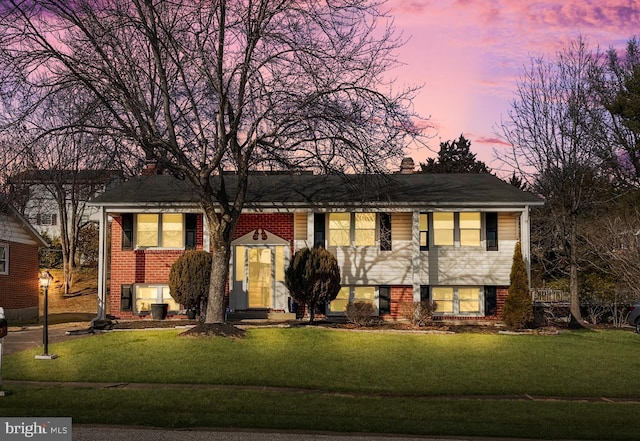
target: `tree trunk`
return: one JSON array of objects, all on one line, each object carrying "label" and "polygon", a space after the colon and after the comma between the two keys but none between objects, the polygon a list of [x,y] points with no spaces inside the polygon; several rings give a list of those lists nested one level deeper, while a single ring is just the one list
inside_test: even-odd
[{"label": "tree trunk", "polygon": [[209,291],[205,317],[205,323],[209,324],[218,323],[224,323],[226,316],[226,294],[227,280],[229,272],[229,265],[231,250],[230,244],[225,243],[217,237],[217,234],[212,231],[210,235],[211,241],[211,247],[212,261]]},{"label": "tree trunk", "polygon": [[315,303],[313,304],[309,304],[309,322],[312,323],[313,323],[315,318],[315,313],[316,305]]},{"label": "tree trunk", "polygon": [[576,254],[577,244],[577,220],[573,218],[570,228],[570,244],[569,267],[569,274],[570,306],[571,317],[569,327],[585,327],[585,324],[581,314],[579,297],[578,274],[578,263]]}]

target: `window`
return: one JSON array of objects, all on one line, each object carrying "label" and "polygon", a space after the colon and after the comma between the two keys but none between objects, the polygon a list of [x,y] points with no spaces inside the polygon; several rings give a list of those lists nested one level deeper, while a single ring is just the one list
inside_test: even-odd
[{"label": "window", "polygon": [[143,248],[151,247],[174,248],[182,248],[184,245],[184,218],[183,214],[177,213],[149,214],[144,213],[136,215],[136,246]]},{"label": "window", "polygon": [[351,246],[353,236],[353,246],[374,246],[376,237],[376,213],[329,213],[329,246]]},{"label": "window", "polygon": [[480,246],[481,236],[481,216],[479,212],[461,212],[459,215],[460,241],[460,246]]},{"label": "window", "polygon": [[487,251],[498,251],[498,213],[486,213],[486,246]]},{"label": "window", "polygon": [[350,246],[351,213],[329,213],[329,246]]},{"label": "window", "polygon": [[0,274],[5,275],[9,274],[9,246],[7,245],[0,245]]},{"label": "window", "polygon": [[453,295],[453,291],[454,291],[452,287],[433,287],[431,291],[433,301],[436,302],[436,308],[434,312],[439,313],[454,313],[453,303],[454,299]]},{"label": "window", "polygon": [[388,213],[380,213],[380,251],[392,251],[392,226],[391,215]]},{"label": "window", "polygon": [[350,303],[359,302],[364,302],[372,304],[375,310],[377,309],[376,288],[373,286],[343,286],[335,299],[330,302],[328,312],[331,313],[342,313],[346,312],[347,305]]},{"label": "window", "polygon": [[481,289],[478,287],[444,287],[440,286],[431,288],[431,292],[432,298],[436,305],[435,313],[450,314],[478,314],[482,311],[480,310],[481,300]]},{"label": "window", "polygon": [[459,313],[476,313],[480,311],[479,304],[479,292],[478,288],[472,287],[459,287],[457,289],[459,309]]},{"label": "window", "polygon": [[137,314],[138,313],[151,311],[151,304],[160,303],[168,303],[168,311],[177,311],[180,309],[180,305],[171,297],[169,286],[146,286],[136,285],[135,289],[136,293],[135,304]]},{"label": "window", "polygon": [[431,215],[433,216],[434,242],[433,240],[435,246],[454,246],[454,212],[435,212]]},{"label": "window", "polygon": [[37,224],[43,226],[53,226],[57,225],[57,215],[53,213],[43,213],[37,215]]},{"label": "window", "polygon": [[350,288],[343,286],[340,290],[337,296],[334,300],[330,302],[329,307],[329,312],[334,313],[341,313],[346,312],[346,308],[349,302],[350,292]]},{"label": "window", "polygon": [[429,249],[429,236],[428,217],[428,213],[420,213],[419,218],[419,233],[420,251],[424,251]]},{"label": "window", "polygon": [[375,245],[376,217],[375,213],[355,213],[355,246],[371,246]]}]

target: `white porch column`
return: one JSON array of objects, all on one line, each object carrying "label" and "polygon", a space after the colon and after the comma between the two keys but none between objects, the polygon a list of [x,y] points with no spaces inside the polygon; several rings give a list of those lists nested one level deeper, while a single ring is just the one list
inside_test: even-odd
[{"label": "white porch column", "polygon": [[101,206],[99,210],[99,246],[98,269],[98,295],[97,320],[104,320],[106,317],[106,289],[107,271],[108,265],[107,261],[108,257],[106,252],[107,248],[107,243],[106,245],[108,222],[107,215],[104,206]]},{"label": "white porch column", "polygon": [[526,205],[523,211],[522,211],[520,224],[521,230],[520,234],[521,238],[521,246],[522,256],[525,263],[526,268],[528,277],[528,281],[529,287],[531,286],[530,255],[530,218],[529,213],[530,207]]}]

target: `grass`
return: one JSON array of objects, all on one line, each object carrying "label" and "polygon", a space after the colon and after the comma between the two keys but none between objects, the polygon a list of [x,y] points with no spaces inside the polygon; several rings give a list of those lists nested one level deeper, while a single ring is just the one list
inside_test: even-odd
[{"label": "grass", "polygon": [[[640,403],[553,400],[527,401],[510,396],[623,398],[640,397],[640,336],[625,331],[573,332],[552,336],[517,336],[478,334],[434,335],[335,331],[315,328],[293,329],[251,329],[244,340],[217,338],[198,339],[177,337],[178,331],[150,331],[116,332],[49,346],[60,358],[49,363],[33,360],[38,350],[12,354],[3,360],[3,378],[7,380],[130,383],[168,383],[159,389],[118,389],[56,388],[53,395],[49,387],[17,385],[11,387],[14,394],[0,401],[0,415],[72,415],[75,423],[136,424],[169,427],[194,427],[201,426],[378,432],[435,435],[496,436],[580,439],[636,439],[631,422],[639,419]],[[231,385],[241,388],[186,388],[173,384]],[[488,400],[479,396],[502,396],[501,400]],[[287,388],[279,390],[260,390],[265,386]]]}]

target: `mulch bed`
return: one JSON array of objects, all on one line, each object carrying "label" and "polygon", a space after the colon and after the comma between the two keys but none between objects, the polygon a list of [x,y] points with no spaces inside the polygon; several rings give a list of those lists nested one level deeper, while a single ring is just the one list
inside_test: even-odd
[{"label": "mulch bed", "polygon": [[[472,325],[435,323],[431,325],[418,327],[404,322],[382,322],[367,326],[359,326],[349,323],[322,320],[318,320],[311,324],[307,320],[283,322],[248,321],[214,324],[205,324],[196,320],[163,320],[159,321],[153,320],[113,321],[109,329],[146,329],[169,328],[188,328],[179,335],[186,336],[221,336],[239,338],[245,337],[246,328],[263,326],[302,327],[320,327],[338,329],[369,331],[413,331],[455,333],[496,334],[507,329],[505,327],[489,325]],[[559,328],[545,327],[527,331],[533,334],[542,334],[557,333]]]}]

